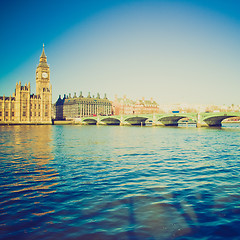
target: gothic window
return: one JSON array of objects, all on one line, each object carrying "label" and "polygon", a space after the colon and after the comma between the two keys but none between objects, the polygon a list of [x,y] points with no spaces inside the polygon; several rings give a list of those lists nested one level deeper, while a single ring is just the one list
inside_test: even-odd
[{"label": "gothic window", "polygon": [[23,102],[23,106],[22,104],[23,109],[26,109],[27,107],[27,102]]},{"label": "gothic window", "polygon": [[26,116],[26,112],[24,110],[23,112],[23,116]]},{"label": "gothic window", "polygon": [[12,112],[12,116],[14,117],[14,112]]},{"label": "gothic window", "polygon": [[0,116],[2,116],[2,112],[0,110]]}]

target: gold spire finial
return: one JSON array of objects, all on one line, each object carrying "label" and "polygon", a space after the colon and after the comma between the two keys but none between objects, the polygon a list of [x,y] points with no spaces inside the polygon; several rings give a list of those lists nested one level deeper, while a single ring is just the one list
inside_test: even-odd
[{"label": "gold spire finial", "polygon": [[39,66],[41,65],[43,68],[43,65],[47,67],[48,67],[47,64],[47,56],[46,58],[44,47],[45,46],[43,43],[43,46],[42,53],[40,57],[40,61]]},{"label": "gold spire finial", "polygon": [[46,58],[45,51],[44,50],[44,46],[45,46],[43,42],[43,48],[42,53],[40,58]]}]

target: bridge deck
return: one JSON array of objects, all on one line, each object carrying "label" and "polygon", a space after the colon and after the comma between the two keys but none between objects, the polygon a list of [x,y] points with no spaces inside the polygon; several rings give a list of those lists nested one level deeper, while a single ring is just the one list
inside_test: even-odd
[{"label": "bridge deck", "polygon": [[189,119],[193,122],[196,122],[198,127],[205,126],[221,126],[221,123],[224,119],[232,117],[240,117],[240,112],[212,112],[208,113],[177,113],[155,114],[143,114],[121,115],[104,116],[84,117],[74,120],[77,122],[84,124],[94,124],[117,125],[145,125],[146,121],[150,122],[154,125],[159,125],[159,124],[167,126],[177,126],[180,120],[184,118]]}]

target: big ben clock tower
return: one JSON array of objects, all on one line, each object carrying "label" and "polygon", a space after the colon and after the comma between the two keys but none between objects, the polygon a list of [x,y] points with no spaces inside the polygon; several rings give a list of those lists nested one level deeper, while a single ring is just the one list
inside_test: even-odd
[{"label": "big ben clock tower", "polygon": [[44,44],[43,43],[43,48],[42,53],[40,57],[40,61],[36,71],[36,93],[37,95],[42,93],[43,89],[50,89],[50,72],[49,67],[47,63],[47,58],[45,54],[44,48]]},{"label": "big ben clock tower", "polygon": [[42,122],[46,122],[51,121],[51,117],[52,99],[52,88],[50,82],[50,71],[49,67],[47,63],[47,58],[45,54],[44,47],[44,43],[42,53],[40,57],[40,61],[38,66],[36,70],[36,94],[40,97],[41,101],[40,108],[40,114],[41,120]]}]

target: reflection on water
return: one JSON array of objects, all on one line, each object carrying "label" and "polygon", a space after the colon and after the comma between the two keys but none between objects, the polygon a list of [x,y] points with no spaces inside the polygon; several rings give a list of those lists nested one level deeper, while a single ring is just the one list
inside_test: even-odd
[{"label": "reflection on water", "polygon": [[0,127],[0,227],[0,233],[3,239],[112,239],[127,239],[131,240],[154,239],[239,239],[240,200],[239,151],[240,130],[239,125],[227,125],[220,129],[183,127],[177,128],[152,127],[58,126],[8,126]]},{"label": "reflection on water", "polygon": [[38,126],[34,127],[30,126],[15,126],[14,133],[12,136],[15,143],[14,147],[17,153],[21,156],[25,155],[26,159],[36,162],[36,164],[40,165],[44,165],[49,163],[49,161],[53,159],[53,156],[51,146],[51,140],[52,142],[51,135],[52,130],[51,126]]},{"label": "reflection on water", "polygon": [[41,208],[41,202],[43,197],[44,197],[57,191],[51,188],[59,183],[56,181],[58,174],[54,169],[48,166],[49,161],[53,160],[54,158],[51,144],[52,130],[51,126],[5,126],[0,128],[0,171],[1,193],[0,204],[3,214],[1,217],[1,228],[3,232],[8,231],[12,232],[13,235],[16,227],[32,220],[32,215],[44,215],[49,212],[49,208]]}]

